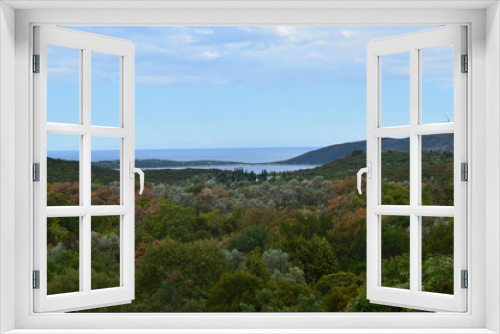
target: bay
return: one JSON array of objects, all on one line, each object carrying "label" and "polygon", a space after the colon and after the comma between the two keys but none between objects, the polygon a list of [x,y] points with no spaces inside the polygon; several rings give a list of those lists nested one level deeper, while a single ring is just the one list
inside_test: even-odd
[{"label": "bay", "polygon": [[252,171],[259,175],[263,170],[265,170],[270,173],[275,172],[292,171],[304,169],[311,169],[317,167],[321,165],[298,165],[264,164],[249,164],[251,165],[243,164],[237,164],[235,165],[219,165],[201,166],[179,167],[157,168],[142,168],[143,170],[152,169],[184,169],[188,168],[197,169],[210,169],[233,170],[239,168],[243,168],[245,171],[250,172]]},{"label": "bay", "polygon": [[[319,147],[277,147],[273,148],[229,148],[207,149],[170,149],[148,150],[136,150],[136,159],[161,159],[179,161],[214,160],[217,161],[233,161],[247,163],[265,163],[286,160],[300,155],[318,148]],[[92,161],[117,160],[120,156],[119,150],[93,150],[91,156]],[[68,150],[64,151],[47,151],[47,157],[69,160],[79,160],[79,151],[75,150]]]}]

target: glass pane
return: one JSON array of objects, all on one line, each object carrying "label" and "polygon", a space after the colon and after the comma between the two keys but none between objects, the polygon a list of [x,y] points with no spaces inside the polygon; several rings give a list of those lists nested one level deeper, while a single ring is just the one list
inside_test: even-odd
[{"label": "glass pane", "polygon": [[79,249],[79,241],[80,217],[62,217],[60,218],[47,218],[47,294],[50,295],[80,291],[79,266],[80,268]]},{"label": "glass pane", "polygon": [[91,205],[120,205],[120,158],[121,138],[101,137],[92,136],[91,143],[92,150],[91,155],[92,163],[91,178],[92,182],[91,189]]},{"label": "glass pane", "polygon": [[47,122],[78,124],[80,123],[80,50],[64,47],[51,45],[47,45]]},{"label": "glass pane", "polygon": [[454,219],[442,217],[421,217],[422,231],[422,291],[450,294],[453,294],[454,270]]},{"label": "glass pane", "polygon": [[410,61],[409,51],[403,53],[381,56],[381,66],[380,70],[381,80],[381,115],[382,127],[401,126],[406,126],[410,124],[410,77],[409,75]]},{"label": "glass pane", "polygon": [[121,60],[119,56],[104,54],[102,53],[92,52],[91,57],[91,124],[98,126],[120,127],[120,74]]},{"label": "glass pane", "polygon": [[454,45],[443,46],[425,49],[421,49],[421,74],[422,72],[421,102],[422,124],[454,122]]},{"label": "glass pane", "polygon": [[381,205],[410,205],[410,200],[409,190],[410,166],[409,161],[410,157],[409,146],[409,137],[403,137],[399,138],[382,138],[381,169],[381,194],[382,196]]},{"label": "glass pane", "polygon": [[440,134],[438,135],[426,135],[422,136],[422,205],[454,206],[454,134]]},{"label": "glass pane", "polygon": [[381,285],[385,287],[390,287],[404,289],[409,289],[410,285],[410,260],[409,256],[410,246],[410,217],[406,216],[382,216],[381,228],[382,226],[381,236],[382,242],[381,246],[382,250],[382,263],[381,274],[382,278]]},{"label": "glass pane", "polygon": [[91,286],[92,290],[105,288],[120,287],[120,216],[93,216],[91,219],[92,230],[91,235],[91,245],[92,249],[91,258]]},{"label": "glass pane", "polygon": [[58,134],[53,134],[49,133],[47,136],[47,206],[69,206],[80,205],[79,194],[79,189],[80,167],[79,161],[80,157],[80,136],[76,135]]}]

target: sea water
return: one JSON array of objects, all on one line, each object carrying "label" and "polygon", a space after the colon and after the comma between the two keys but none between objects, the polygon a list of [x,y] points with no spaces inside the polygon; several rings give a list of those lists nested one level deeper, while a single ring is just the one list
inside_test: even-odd
[{"label": "sea water", "polygon": [[[169,167],[169,169],[174,169],[197,168],[203,169],[214,168],[228,170],[233,170],[236,168],[241,168],[258,173],[265,169],[269,172],[278,172],[314,168],[319,165],[298,165],[268,164],[274,162],[281,161],[296,157],[312,150],[318,149],[316,147],[281,147],[277,148],[229,148],[207,149],[168,149],[146,150],[136,150],[135,155],[137,159],[155,159],[181,161],[186,161],[207,160],[233,162],[251,163],[253,165],[243,165],[237,164],[225,165],[221,165],[178,167]],[[92,162],[119,159],[121,153],[117,150],[92,150]],[[73,150],[65,151],[47,151],[47,157],[69,160],[79,160],[79,151]],[[165,168],[156,168],[159,169],[167,169]]]}]

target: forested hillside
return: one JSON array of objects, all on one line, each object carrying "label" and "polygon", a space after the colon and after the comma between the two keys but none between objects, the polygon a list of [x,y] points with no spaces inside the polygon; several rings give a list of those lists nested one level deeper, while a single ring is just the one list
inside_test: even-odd
[{"label": "forested hillside", "polygon": [[[352,152],[357,150],[366,151],[366,141],[359,141],[350,143],[336,144],[311,151],[294,158],[279,162],[283,164],[307,164],[320,165],[331,162],[337,159],[344,157]],[[422,137],[422,147],[424,151],[453,152],[453,145],[454,139],[453,134],[441,134],[439,135],[428,135]],[[382,149],[385,151],[389,150],[396,151],[409,151],[409,138],[382,138]]]},{"label": "forested hillside", "polygon": [[[98,312],[335,312],[409,311],[403,309],[372,304],[366,299],[366,196],[357,194],[355,173],[367,163],[364,151],[354,150],[346,156],[314,169],[279,173],[248,173],[243,170],[147,170],[145,191],[142,196],[136,194],[136,298],[132,304],[92,310]],[[49,218],[48,223],[48,294],[79,291],[78,218]],[[423,290],[453,294],[453,220],[448,218],[427,218],[422,220]],[[92,217],[92,288],[97,289],[119,285],[119,257],[120,231],[117,217]],[[383,216],[382,221],[382,282],[384,286],[409,288],[409,217]],[[424,151],[422,158],[423,203],[433,205],[453,205],[453,152]],[[382,195],[384,204],[407,204],[409,200],[408,151],[387,151],[382,154]],[[78,205],[78,162],[49,159],[48,205]],[[92,204],[116,204],[119,199],[119,172],[111,169],[92,167]]]}]

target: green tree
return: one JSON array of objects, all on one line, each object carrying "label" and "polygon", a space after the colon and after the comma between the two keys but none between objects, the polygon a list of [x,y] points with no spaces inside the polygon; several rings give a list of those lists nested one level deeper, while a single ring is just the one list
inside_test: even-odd
[{"label": "green tree", "polygon": [[248,253],[245,257],[245,266],[248,272],[261,278],[265,281],[268,281],[270,277],[270,273],[268,268],[265,265],[262,259],[262,248],[258,247]]},{"label": "green tree", "polygon": [[163,277],[158,276],[158,268],[164,267],[166,271],[181,273],[185,279],[193,282],[193,287],[197,286],[207,291],[217,282],[223,273],[230,270],[231,265],[228,260],[224,250],[219,244],[203,240],[183,244],[173,241],[160,241],[147,246],[136,269],[136,297],[141,298],[150,298],[160,287]]},{"label": "green tree", "polygon": [[135,302],[134,311],[149,312],[196,312],[205,311],[206,307],[205,304],[206,294],[202,289],[193,287],[193,282],[186,279],[181,273],[167,271],[165,268],[161,267],[158,270],[158,276],[163,278],[159,287],[149,298]]},{"label": "green tree", "polygon": [[79,270],[77,269],[69,268],[64,270],[61,274],[54,274],[48,282],[47,291],[47,295],[75,292],[79,291]]},{"label": "green tree", "polygon": [[339,265],[331,247],[325,237],[321,238],[315,235],[309,240],[301,236],[294,238],[293,241],[287,244],[287,250],[291,257],[293,263],[303,270],[305,274],[306,282],[313,283],[320,279],[324,275],[334,273],[338,270]]},{"label": "green tree", "polygon": [[192,240],[193,238],[198,217],[196,211],[191,207],[185,207],[175,204],[169,200],[160,201],[160,204],[154,215],[148,215],[144,218],[144,222],[146,228],[153,237],[159,240],[166,238],[170,238],[180,242],[187,242]]},{"label": "green tree", "polygon": [[453,294],[454,289],[453,285],[454,279],[454,269],[453,256],[437,254],[426,259],[422,266],[422,290],[425,291],[438,293]]},{"label": "green tree", "polygon": [[323,299],[325,311],[330,312],[340,312],[345,311],[346,308],[351,299],[358,295],[358,285],[354,284],[348,286],[334,287],[327,296]]},{"label": "green tree", "polygon": [[260,310],[261,306],[255,295],[256,290],[264,288],[265,284],[261,278],[243,271],[241,271],[234,273],[227,273],[223,274],[220,280],[210,291],[207,303],[207,312],[237,312],[242,310],[239,304],[256,305],[258,310]]},{"label": "green tree", "polygon": [[353,298],[349,302],[346,307],[346,312],[402,312],[407,310],[402,308],[383,305],[372,303],[366,298],[366,287],[359,288],[359,293]]},{"label": "green tree", "polygon": [[228,249],[236,249],[245,253],[249,252],[257,247],[263,247],[268,239],[269,235],[268,231],[266,226],[258,225],[252,225],[245,228],[238,236],[231,238],[227,246]]},{"label": "green tree", "polygon": [[324,296],[330,293],[334,288],[347,287],[353,285],[360,286],[363,284],[363,280],[358,276],[352,273],[348,272],[340,272],[338,273],[330,274],[322,276],[318,281],[315,286],[315,290],[319,292],[320,294]]}]

